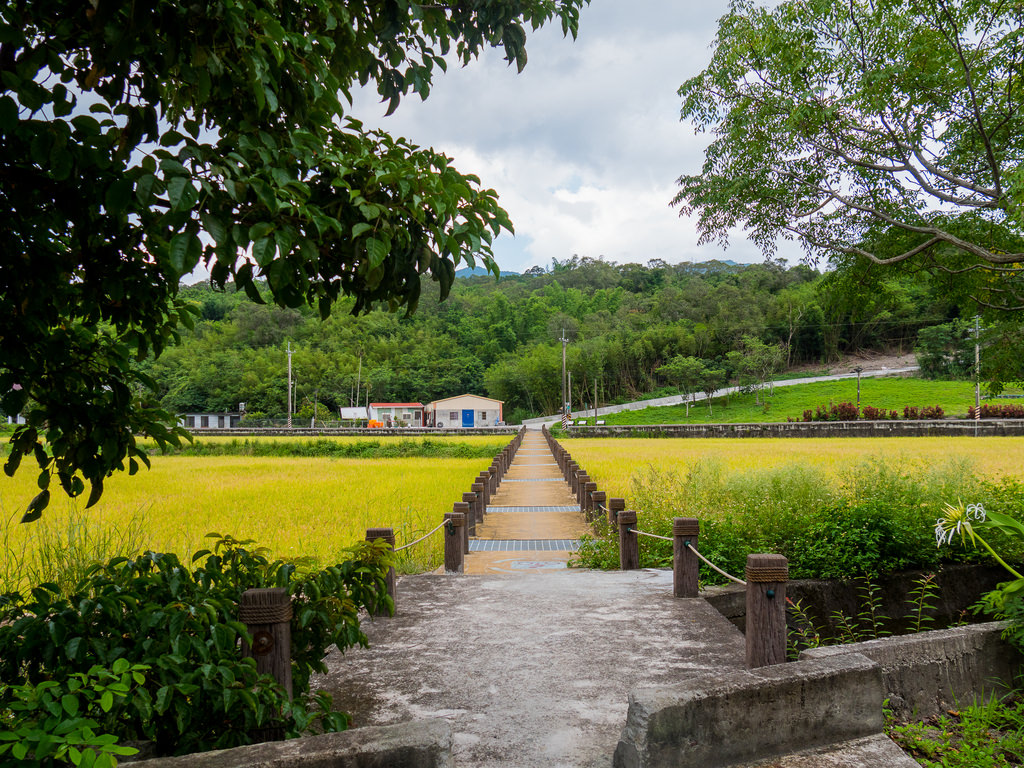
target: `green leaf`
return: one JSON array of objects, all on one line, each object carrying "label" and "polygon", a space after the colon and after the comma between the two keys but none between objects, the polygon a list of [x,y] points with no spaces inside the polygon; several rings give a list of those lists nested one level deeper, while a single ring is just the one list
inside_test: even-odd
[{"label": "green leaf", "polygon": [[50,492],[48,488],[36,495],[30,502],[25,513],[21,519],[21,523],[26,523],[33,522],[41,517],[42,513],[48,505],[50,500]]},{"label": "green leaf", "polygon": [[270,237],[262,237],[253,243],[252,249],[253,257],[260,267],[267,267],[273,260],[276,254],[276,246],[274,238]]},{"label": "green leaf", "polygon": [[201,257],[201,242],[196,234],[187,231],[179,233],[172,238],[169,250],[169,256],[172,267],[180,275],[185,275],[192,271]]},{"label": "green leaf", "polygon": [[69,715],[73,717],[76,716],[79,710],[79,702],[76,696],[69,694],[64,694],[61,699],[61,705],[64,711]]},{"label": "green leaf", "polygon": [[91,491],[85,507],[87,509],[91,507],[98,502],[103,492],[103,479],[98,477],[93,479],[91,482]]}]

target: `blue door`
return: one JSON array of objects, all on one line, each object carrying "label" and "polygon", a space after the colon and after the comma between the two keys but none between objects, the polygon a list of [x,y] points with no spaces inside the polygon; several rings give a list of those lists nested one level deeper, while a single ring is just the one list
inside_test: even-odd
[{"label": "blue door", "polygon": [[466,428],[474,426],[473,409],[463,409],[462,412],[462,427]]}]

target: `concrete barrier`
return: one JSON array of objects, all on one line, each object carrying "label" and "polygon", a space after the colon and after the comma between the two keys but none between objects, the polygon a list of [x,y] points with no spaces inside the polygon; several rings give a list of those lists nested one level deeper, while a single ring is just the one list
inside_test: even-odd
[{"label": "concrete barrier", "polygon": [[674,686],[636,690],[630,697],[627,722],[614,755],[614,768],[717,768],[882,733],[883,722],[882,705],[883,692],[881,667],[864,656],[850,653],[828,658],[808,660],[745,671],[698,676]]},{"label": "concrete barrier", "polygon": [[359,728],[339,733],[331,733],[284,741],[262,743],[230,749],[165,758],[159,758],[130,763],[135,768],[325,768],[380,768],[384,766],[402,766],[406,768],[453,768],[453,730],[448,720],[436,719],[388,726]]},{"label": "concrete barrier", "polygon": [[810,660],[834,659],[846,654],[859,654],[871,659],[881,667],[883,684],[890,709],[899,717],[926,718],[969,703],[1007,692],[1024,665],[1024,656],[1000,637],[1005,625],[1000,621],[948,629],[937,630],[846,645],[823,647],[803,651],[799,658]]},{"label": "concrete barrier", "polygon": [[959,436],[1024,436],[1024,420],[1012,419],[985,419],[978,421],[962,419],[944,419],[940,420],[915,420],[823,422],[789,422],[734,424],[706,424],[595,426],[572,427],[567,437],[692,437],[697,438],[726,437],[826,437]]}]

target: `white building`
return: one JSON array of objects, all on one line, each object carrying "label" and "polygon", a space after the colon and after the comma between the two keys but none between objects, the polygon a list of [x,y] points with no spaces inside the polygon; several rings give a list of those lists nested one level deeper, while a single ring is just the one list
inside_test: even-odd
[{"label": "white building", "polygon": [[499,425],[503,423],[502,409],[503,401],[470,394],[466,394],[431,402],[426,407],[426,422],[428,426],[445,427],[462,427],[467,428]]},{"label": "white building", "polygon": [[242,417],[242,413],[224,413],[188,413],[179,415],[179,424],[188,429],[201,429],[232,428],[237,427]]},{"label": "white building", "polygon": [[424,423],[424,406],[420,403],[369,403],[369,420],[374,421],[379,421],[386,427],[396,426],[401,427],[421,427]]}]

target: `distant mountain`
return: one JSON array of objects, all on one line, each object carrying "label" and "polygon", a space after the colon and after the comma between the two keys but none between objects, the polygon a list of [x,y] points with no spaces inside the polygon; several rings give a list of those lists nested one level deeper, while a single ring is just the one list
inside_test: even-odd
[{"label": "distant mountain", "polygon": [[[486,268],[480,267],[474,267],[472,268],[467,267],[457,270],[455,274],[457,278],[465,278],[475,276],[488,275],[489,273]],[[501,275],[516,275],[520,273],[510,271],[502,270]]]}]

